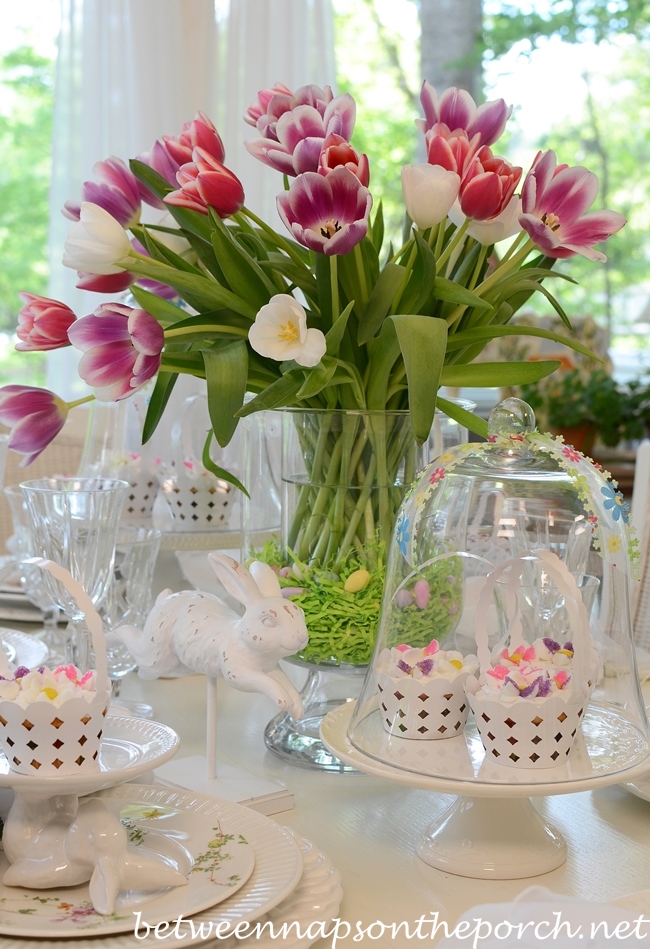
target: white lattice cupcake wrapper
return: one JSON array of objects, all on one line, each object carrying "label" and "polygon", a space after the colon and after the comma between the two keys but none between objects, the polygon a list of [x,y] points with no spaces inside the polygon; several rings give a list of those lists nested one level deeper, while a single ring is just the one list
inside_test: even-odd
[{"label": "white lattice cupcake wrapper", "polygon": [[516,699],[511,705],[468,693],[467,697],[488,759],[501,765],[520,768],[541,769],[559,766],[565,762],[571,750],[586,707],[587,699],[581,704],[566,701],[560,696],[551,696],[538,705],[526,699]]},{"label": "white lattice cupcake wrapper", "polygon": [[235,490],[225,482],[216,483],[216,479],[207,476],[201,479],[191,480],[184,478],[172,478],[164,480],[162,484],[162,491],[172,519],[172,530],[185,532],[215,530],[226,530],[230,522]]},{"label": "white lattice cupcake wrapper", "polygon": [[452,681],[444,679],[416,679],[409,676],[393,677],[379,673],[377,679],[380,708],[384,729],[391,734],[399,737],[423,740],[436,740],[454,737],[462,733],[468,716],[469,708],[464,686],[468,673],[461,673]]},{"label": "white lattice cupcake wrapper", "polygon": [[154,504],[158,489],[158,481],[156,477],[143,473],[141,477],[134,478],[132,474],[125,479],[129,481],[129,489],[126,496],[121,518],[122,523],[138,525],[151,520]]},{"label": "white lattice cupcake wrapper", "polygon": [[100,694],[90,703],[80,697],[70,699],[58,708],[51,702],[35,702],[23,709],[18,703],[10,701],[0,701],[0,744],[8,760],[11,770],[24,774],[52,775],[76,773],[98,767],[97,762],[108,702],[108,693]]},{"label": "white lattice cupcake wrapper", "polygon": [[84,616],[92,638],[96,661],[94,696],[90,702],[80,694],[65,701],[58,707],[51,701],[33,702],[24,707],[18,701],[4,700],[0,702],[0,743],[12,770],[25,774],[51,775],[76,773],[98,767],[98,756],[111,688],[107,673],[106,645],[101,621],[89,597],[79,582],[74,579],[66,569],[51,561],[40,558],[31,558],[24,563],[46,570],[62,583]]}]

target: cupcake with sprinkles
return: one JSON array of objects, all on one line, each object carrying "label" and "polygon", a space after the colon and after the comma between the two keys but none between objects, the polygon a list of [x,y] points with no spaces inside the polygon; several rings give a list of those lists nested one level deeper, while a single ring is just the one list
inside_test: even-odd
[{"label": "cupcake with sprinkles", "polygon": [[466,655],[454,650],[441,649],[438,640],[434,639],[422,648],[403,644],[382,650],[377,657],[375,673],[384,728],[391,734],[404,738],[432,740],[455,737],[463,732],[468,713],[468,705],[465,693],[465,681],[479,669],[477,655]]},{"label": "cupcake with sprinkles", "polygon": [[[557,641],[549,637],[539,637],[529,644],[523,637],[516,606],[519,560],[505,562],[488,577],[479,600],[476,635],[481,675],[468,677],[466,684],[467,696],[488,760],[501,765],[538,769],[560,766],[567,760],[580,727],[597,674],[598,656],[590,638],[588,616],[575,580],[562,562],[551,551],[540,550],[534,555],[551,576],[563,595],[570,626],[570,639]],[[505,574],[508,580],[514,612],[509,618],[508,638],[491,653],[489,649],[485,615],[496,581]]]}]

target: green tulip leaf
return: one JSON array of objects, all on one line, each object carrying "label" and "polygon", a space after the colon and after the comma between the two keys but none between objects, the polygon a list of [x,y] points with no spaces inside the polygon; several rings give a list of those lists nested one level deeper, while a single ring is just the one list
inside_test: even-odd
[{"label": "green tulip leaf", "polygon": [[562,363],[557,360],[545,360],[541,361],[511,362],[490,362],[447,366],[443,368],[440,378],[440,384],[455,387],[469,386],[480,387],[501,387],[518,385],[538,381],[554,372]]},{"label": "green tulip leaf", "polygon": [[287,373],[268,386],[253,399],[241,407],[236,414],[240,418],[245,417],[259,411],[289,406],[295,399],[304,381],[304,374],[300,371],[294,370]]},{"label": "green tulip leaf", "polygon": [[317,366],[310,370],[304,383],[297,393],[296,398],[302,400],[313,398],[329,385],[332,378],[337,368],[337,360],[331,356],[325,355]]},{"label": "green tulip leaf", "polygon": [[178,376],[177,372],[159,371],[156,380],[149,402],[143,428],[142,443],[146,444],[154,433],[161,418],[170,397]]},{"label": "green tulip leaf", "polygon": [[214,432],[210,431],[207,436],[202,455],[202,463],[205,468],[218,478],[227,482],[238,488],[250,499],[250,494],[246,488],[233,473],[229,472],[214,462],[210,455],[210,448]]},{"label": "green tulip leaf", "polygon": [[248,355],[247,346],[244,341],[236,341],[214,349],[202,350],[206,374],[208,402],[208,408],[213,430],[218,443],[222,447],[227,446],[234,434],[239,420],[236,414],[242,407],[247,388],[248,366]]},{"label": "green tulip leaf", "polygon": [[485,309],[491,308],[492,304],[487,302],[480,297],[463,287],[450,280],[437,276],[435,282],[433,291],[436,298],[443,301],[467,306]]},{"label": "green tulip leaf", "polygon": [[389,262],[384,267],[360,316],[357,343],[362,346],[377,334],[390,310],[392,304],[404,277],[405,269],[401,266]]},{"label": "green tulip leaf", "polygon": [[443,321],[424,315],[411,315],[401,314],[390,317],[396,332],[404,362],[408,384],[409,404],[412,428],[417,441],[421,445],[428,438],[433,422],[436,404],[436,398],[445,355],[447,338],[447,324]]},{"label": "green tulip leaf", "polygon": [[454,402],[446,399],[438,395],[437,400],[437,408],[446,413],[450,417],[469,430],[480,436],[487,438],[488,432],[488,427],[487,422],[483,419]]}]

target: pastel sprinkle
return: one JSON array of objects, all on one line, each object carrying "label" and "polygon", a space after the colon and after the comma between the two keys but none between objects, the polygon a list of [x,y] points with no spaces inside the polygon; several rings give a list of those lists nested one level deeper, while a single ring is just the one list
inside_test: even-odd
[{"label": "pastel sprinkle", "polygon": [[460,660],[454,659],[453,660],[449,660],[450,665],[451,665],[460,670],[463,666],[463,664]]},{"label": "pastel sprinkle", "polygon": [[52,700],[56,698],[58,694],[57,690],[50,687],[48,687],[41,690],[48,698]]},{"label": "pastel sprinkle", "polygon": [[424,649],[424,654],[427,656],[434,655],[439,649],[439,644],[437,640],[433,639]]}]

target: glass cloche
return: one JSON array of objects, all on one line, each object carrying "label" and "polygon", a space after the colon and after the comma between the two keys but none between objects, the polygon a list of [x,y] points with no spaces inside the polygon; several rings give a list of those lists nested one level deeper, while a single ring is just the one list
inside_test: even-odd
[{"label": "glass cloche", "polygon": [[487,443],[471,443],[448,450],[423,470],[402,504],[390,550],[382,611],[373,658],[348,728],[348,740],[358,752],[393,768],[453,781],[501,784],[575,784],[597,775],[624,774],[650,758],[647,718],[637,674],[628,594],[639,560],[626,503],[605,471],[558,438],[537,433],[531,407],[517,399],[507,399],[490,413]]}]

